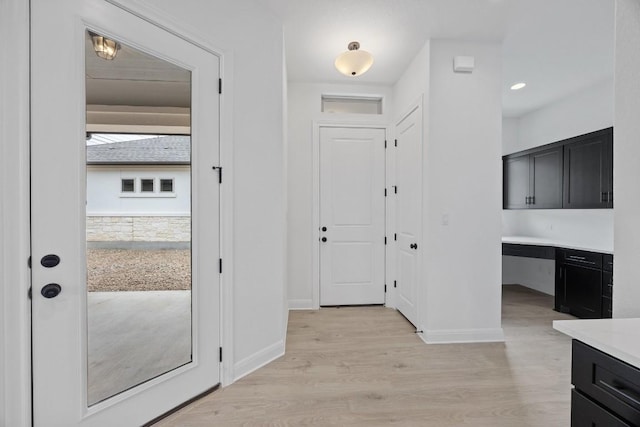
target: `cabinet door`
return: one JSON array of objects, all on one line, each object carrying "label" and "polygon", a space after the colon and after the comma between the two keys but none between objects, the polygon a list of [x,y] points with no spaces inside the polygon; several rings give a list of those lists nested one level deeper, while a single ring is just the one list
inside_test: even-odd
[{"label": "cabinet door", "polygon": [[602,311],[602,274],[601,270],[581,267],[569,264],[564,264],[563,269],[565,290],[565,303],[568,308],[569,313],[580,318],[600,318]]},{"label": "cabinet door", "polygon": [[505,158],[503,162],[503,209],[523,209],[528,208],[528,204],[530,187],[529,155]]},{"label": "cabinet door", "polygon": [[612,131],[610,130],[590,134],[564,146],[564,187],[563,208],[604,208],[611,207],[613,194],[612,185],[612,140]]},{"label": "cabinet door", "polygon": [[530,199],[529,208],[548,209],[562,208],[562,160],[563,152],[562,147],[554,148],[530,154],[529,156],[530,164]]},{"label": "cabinet door", "polygon": [[613,208],[614,199],[613,188],[613,136],[612,132],[605,137],[604,150],[604,162],[603,167],[605,183],[604,190],[602,191],[606,191],[606,198],[605,207],[609,208]]}]

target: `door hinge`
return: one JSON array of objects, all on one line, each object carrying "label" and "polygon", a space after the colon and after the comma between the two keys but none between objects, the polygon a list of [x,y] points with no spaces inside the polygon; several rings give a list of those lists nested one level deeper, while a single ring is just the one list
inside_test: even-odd
[{"label": "door hinge", "polygon": [[398,281],[394,280],[394,288],[397,288],[397,282]]},{"label": "door hinge", "polygon": [[386,141],[385,139],[384,144],[385,150],[387,147],[387,139]]},{"label": "door hinge", "polygon": [[394,141],[394,146],[397,147],[398,145],[398,141],[396,138]]},{"label": "door hinge", "polygon": [[28,260],[27,265],[28,263],[28,268],[30,268],[31,270],[32,266],[32,257],[30,256],[29,255]]},{"label": "door hinge", "polygon": [[387,293],[387,286],[385,283],[384,288],[384,293]]},{"label": "door hinge", "polygon": [[223,355],[222,357],[223,351],[222,347],[219,347],[219,362],[222,362],[223,360]]},{"label": "door hinge", "polygon": [[385,187],[384,192],[384,196],[387,197],[387,190]]},{"label": "door hinge", "polygon": [[29,287],[28,292],[28,299],[31,300],[32,298],[32,287]]},{"label": "door hinge", "polygon": [[397,233],[394,233],[394,241],[397,241]]},{"label": "door hinge", "polygon": [[222,80],[223,79],[219,78],[219,94],[222,94]]},{"label": "door hinge", "polygon": [[394,185],[393,187],[394,189],[394,194],[397,194],[398,190],[397,192],[397,186]]},{"label": "door hinge", "polygon": [[222,267],[223,262],[221,258],[219,260],[219,272],[221,275],[223,270]]},{"label": "door hinge", "polygon": [[219,182],[221,185],[222,181],[222,172],[223,168],[219,166],[213,166],[212,168],[213,170],[217,170],[219,175]]},{"label": "door hinge", "polygon": [[384,240],[384,244],[387,245],[387,238],[385,235]]}]

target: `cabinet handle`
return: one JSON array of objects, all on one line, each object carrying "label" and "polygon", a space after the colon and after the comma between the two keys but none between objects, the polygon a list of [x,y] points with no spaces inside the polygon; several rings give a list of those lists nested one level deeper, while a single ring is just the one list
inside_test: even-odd
[{"label": "cabinet handle", "polygon": [[618,384],[615,380],[613,385],[611,385],[606,382],[602,380],[598,380],[599,384],[609,391],[611,393],[631,402],[637,406],[640,406],[640,397],[635,390],[632,390],[620,384]]},{"label": "cabinet handle", "polygon": [[525,198],[525,204],[528,205],[529,203],[529,198],[527,195]]},{"label": "cabinet handle", "polygon": [[607,192],[602,192],[601,197],[601,202],[605,203],[607,198]]},{"label": "cabinet handle", "polygon": [[586,258],[581,256],[577,256],[571,255],[567,258],[578,260],[586,260]]},{"label": "cabinet handle", "polygon": [[611,202],[612,204],[613,200],[613,191],[612,191],[608,193],[608,202]]},{"label": "cabinet handle", "polygon": [[529,199],[531,199],[531,204],[535,205],[535,196],[533,196]]}]

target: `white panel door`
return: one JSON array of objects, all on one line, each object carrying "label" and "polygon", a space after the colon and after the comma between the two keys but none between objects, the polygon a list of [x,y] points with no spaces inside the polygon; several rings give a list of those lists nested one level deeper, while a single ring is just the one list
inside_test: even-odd
[{"label": "white panel door", "polygon": [[412,324],[417,325],[417,295],[419,271],[419,256],[421,249],[421,243],[419,237],[421,233],[422,195],[422,109],[418,107],[396,125],[397,144],[396,159],[396,177],[397,187],[396,202],[397,240],[396,244],[397,278],[395,283],[396,301],[397,308]]},{"label": "white panel door", "polygon": [[[212,54],[104,0],[31,0],[31,80],[32,272],[33,426],[139,426],[219,384],[220,279],[218,271],[219,245],[219,188],[217,172],[211,168],[219,163],[219,99],[218,90],[219,58]],[[106,355],[119,345],[119,338],[127,336],[151,315],[171,315],[163,304],[149,305],[151,298],[126,299],[127,304],[114,306],[122,312],[130,306],[143,308],[127,312],[134,320],[114,334],[111,326],[122,325],[123,318],[115,311],[98,325],[93,325],[97,311],[89,311],[94,299],[88,295],[86,223],[85,48],[88,42],[87,29],[111,37],[129,47],[179,67],[190,74],[191,122],[191,233],[189,265],[191,299],[184,305],[189,323],[179,342],[167,341],[167,331],[152,322],[134,333],[140,333],[136,345],[137,357],[166,357],[187,341],[186,362],[133,384],[126,382],[137,370],[128,370],[129,352],[117,351],[111,356],[123,359],[102,377],[102,385],[117,378],[125,384],[92,399],[88,382],[99,370],[88,361],[93,345],[103,344],[97,356]],[[60,260],[59,265],[46,267],[40,262],[47,254],[56,254]],[[49,286],[48,298],[42,292],[48,284],[58,284],[62,291],[56,296],[55,287]],[[114,61],[128,57],[124,49]],[[112,332],[90,335],[98,329]],[[103,292],[103,296],[112,297],[114,293]],[[106,347],[104,339],[113,340]],[[143,293],[131,292],[124,296]]]},{"label": "white panel door", "polygon": [[385,300],[384,289],[385,265],[385,156],[384,151],[385,129],[321,127],[320,135],[320,306],[341,305],[383,304]]}]

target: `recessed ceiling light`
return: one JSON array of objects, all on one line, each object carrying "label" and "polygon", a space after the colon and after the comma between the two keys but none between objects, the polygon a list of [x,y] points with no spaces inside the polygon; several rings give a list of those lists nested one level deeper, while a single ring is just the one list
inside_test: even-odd
[{"label": "recessed ceiling light", "polygon": [[526,85],[526,83],[522,82],[514,84],[509,88],[512,90],[519,90],[525,87]]}]

